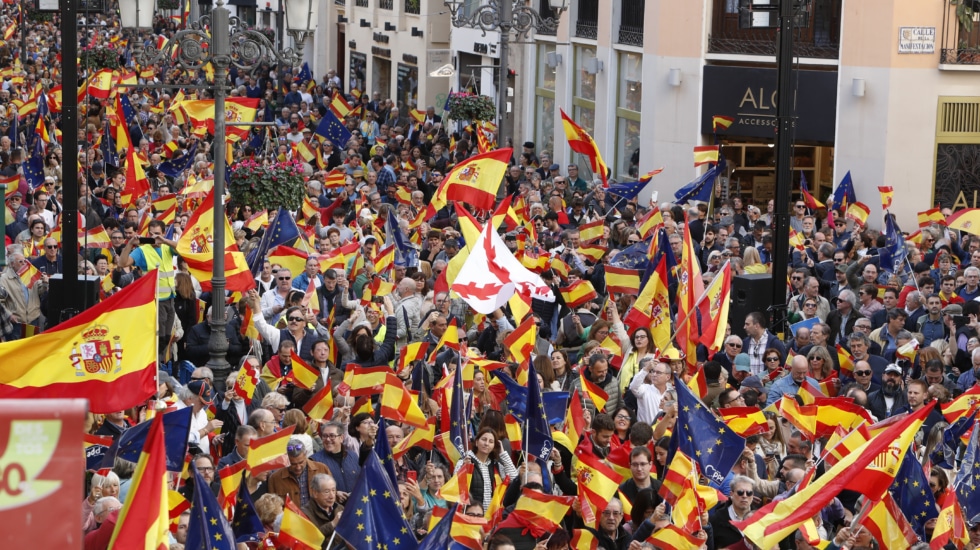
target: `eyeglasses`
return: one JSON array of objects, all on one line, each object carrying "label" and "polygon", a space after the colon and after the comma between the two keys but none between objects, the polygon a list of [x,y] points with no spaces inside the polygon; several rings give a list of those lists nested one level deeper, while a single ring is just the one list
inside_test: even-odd
[{"label": "eyeglasses", "polygon": [[868,376],[872,375],[872,371],[870,370],[866,370],[862,371],[856,371],[854,372],[855,376]]},{"label": "eyeglasses", "polygon": [[804,307],[816,307],[816,304],[814,303],[806,303],[805,302]]},{"label": "eyeglasses", "polygon": [[791,277],[791,280],[796,281],[800,281],[804,279],[801,277]]},{"label": "eyeglasses", "polygon": [[291,280],[291,277],[289,276],[286,276],[282,277],[277,277],[277,280],[282,281],[286,281]]},{"label": "eyeglasses", "polygon": [[625,415],[619,414],[621,415],[617,415],[613,418],[616,420],[630,420],[630,416],[629,415]]},{"label": "eyeglasses", "polygon": [[324,434],[323,436],[322,434],[322,439],[334,439],[340,437],[339,434]]},{"label": "eyeglasses", "polygon": [[604,510],[601,515],[603,516],[614,517],[618,517],[622,515],[622,511],[616,511]]},{"label": "eyeglasses", "polygon": [[796,203],[795,208],[805,208],[805,205],[801,204],[797,204]]},{"label": "eyeglasses", "polygon": [[822,361],[825,360],[821,357],[811,357],[810,356],[809,361]]},{"label": "eyeglasses", "polygon": [[59,247],[56,245],[45,245],[45,248],[48,249],[56,249]]},{"label": "eyeglasses", "polygon": [[739,496],[748,496],[750,497],[754,495],[754,491],[752,490],[735,490],[734,493]]},{"label": "eyeglasses", "polygon": [[303,322],[304,320],[304,318],[300,317],[289,317],[287,320],[290,322]]},{"label": "eyeglasses", "polygon": [[855,325],[855,327],[853,328],[865,330],[864,329],[868,330],[872,329],[870,325]]},{"label": "eyeglasses", "polygon": [[214,472],[216,468],[212,467],[206,467],[197,467],[198,471],[203,472]]},{"label": "eyeglasses", "polygon": [[771,356],[773,357],[769,357],[765,358],[765,361],[768,362],[777,362],[781,359],[777,356]]},{"label": "eyeglasses", "polygon": [[741,348],[742,346],[742,344],[738,343],[728,343],[727,345],[734,348]]}]

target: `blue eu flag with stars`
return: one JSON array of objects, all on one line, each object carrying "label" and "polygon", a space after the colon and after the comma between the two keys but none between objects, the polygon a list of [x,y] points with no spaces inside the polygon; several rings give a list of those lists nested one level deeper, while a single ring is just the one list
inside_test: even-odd
[{"label": "blue eu flag with stars", "polygon": [[922,540],[926,540],[925,525],[927,521],[938,517],[937,506],[927,478],[914,453],[908,452],[905,456],[893,483],[889,490],[916,533]]},{"label": "blue eu flag with stars", "polygon": [[542,459],[547,459],[550,455],[554,445],[550,426],[542,397],[542,393],[538,381],[538,377],[533,365],[529,365],[528,380],[527,419],[524,437],[525,441],[525,448],[529,454]]},{"label": "blue eu flag with stars", "polygon": [[247,538],[251,535],[255,535],[263,533],[265,529],[255,509],[253,501],[249,493],[246,477],[243,475],[236,499],[234,511],[234,520],[232,524],[233,531],[236,541]]},{"label": "blue eu flag with stars", "polygon": [[187,151],[184,155],[171,159],[166,160],[158,165],[158,171],[168,176],[175,178],[179,176],[182,172],[191,168],[194,162],[196,154],[197,143],[194,143]]},{"label": "blue eu flag with stars", "polygon": [[352,137],[351,133],[338,118],[334,115],[332,111],[327,110],[317,127],[315,133],[332,142],[336,148],[340,149],[344,148]]},{"label": "blue eu flag with stars", "polygon": [[978,439],[980,439],[980,429],[974,428],[953,486],[956,488],[956,493],[965,515],[968,521],[973,522],[980,513],[980,491],[978,487],[980,483],[980,452],[978,452]]},{"label": "blue eu flag with stars", "polygon": [[398,481],[393,454],[386,435],[387,426],[384,418],[379,416],[377,424],[377,432],[380,437],[376,437],[374,450],[378,457],[383,469],[386,471],[393,486],[397,487]]},{"label": "blue eu flag with stars", "polygon": [[372,450],[368,455],[345,505],[343,513],[335,529],[336,533],[354,548],[372,548],[381,547],[390,550],[417,550],[418,546],[416,536],[401,509],[400,498],[397,488],[392,485],[388,476],[383,470],[376,453]]},{"label": "blue eu flag with stars", "polygon": [[518,383],[501,369],[492,371],[491,374],[497,378],[503,383],[505,390],[505,397],[507,412],[514,416],[518,423],[523,426],[526,418],[528,395],[528,389]]},{"label": "blue eu flag with stars", "polygon": [[705,173],[693,181],[687,184],[675,192],[676,204],[684,204],[690,201],[706,202],[710,199],[714,184],[715,178],[721,174],[725,167],[725,158],[722,156],[719,163],[710,167]]},{"label": "blue eu flag with stars", "polygon": [[275,218],[265,232],[258,246],[250,252],[247,258],[247,262],[253,275],[257,277],[261,270],[264,258],[272,248],[284,244],[291,245],[300,236],[300,232],[291,214],[284,208],[280,207]]},{"label": "blue eu flag with stars", "polygon": [[192,462],[191,467],[194,478],[194,494],[191,508],[185,550],[235,550],[236,546],[233,532],[214,495],[194,464]]},{"label": "blue eu flag with stars", "polygon": [[716,486],[720,486],[739,458],[745,446],[745,440],[714,415],[691,391],[683,381],[675,377],[674,387],[676,388],[678,413],[674,430],[671,436],[667,463],[669,463],[675,451],[679,450],[690,457],[695,461],[706,478]]}]

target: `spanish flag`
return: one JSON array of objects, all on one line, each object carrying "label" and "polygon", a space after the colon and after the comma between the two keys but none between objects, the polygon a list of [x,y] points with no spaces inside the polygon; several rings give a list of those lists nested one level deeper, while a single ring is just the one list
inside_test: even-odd
[{"label": "spanish flag", "polygon": [[88,398],[91,413],[105,414],[140,405],[156,392],[157,341],[153,336],[157,327],[156,272],[152,271],[124,289],[75,317],[29,339],[0,343],[0,398]]},{"label": "spanish flag", "polygon": [[522,364],[530,360],[537,338],[537,334],[536,325],[533,316],[528,316],[517,328],[505,337],[503,343],[510,352],[516,362]]},{"label": "spanish flag", "polygon": [[466,506],[469,502],[469,491],[470,483],[474,467],[473,463],[467,463],[460,467],[458,471],[444,483],[437,493],[438,497],[451,502],[457,502]]},{"label": "spanish flag", "polygon": [[286,505],[283,512],[278,540],[280,544],[293,549],[314,550],[321,548],[325,540],[324,535],[316,525],[305,516],[293,502],[287,499]]},{"label": "spanish flag", "polygon": [[727,129],[733,124],[735,120],[733,117],[720,115],[714,115],[712,118],[713,127],[713,131],[717,132],[719,128]]},{"label": "spanish flag", "polygon": [[306,363],[296,354],[295,349],[291,351],[291,369],[290,374],[292,379],[297,386],[310,391],[315,385],[317,380],[320,376],[319,370]]},{"label": "spanish flag", "polygon": [[131,148],[127,151],[126,164],[126,183],[121,195],[122,205],[127,206],[134,205],[140,197],[144,196],[150,192],[150,185],[148,179],[142,166],[135,156],[135,148]]},{"label": "spanish flag", "polygon": [[883,494],[891,484],[905,454],[926,417],[932,410],[934,404],[930,404],[894,423],[858,449],[846,456],[819,478],[786,499],[772,502],[757,511],[745,521],[732,522],[735,527],[741,530],[744,536],[760,547],[771,548],[798,528],[803,522],[817,514],[843,489],[855,489],[867,494]]},{"label": "spanish flag", "polygon": [[838,362],[840,366],[840,375],[853,378],[854,366],[854,358],[848,351],[839,344],[837,344],[836,349],[838,356]]},{"label": "spanish flag", "polygon": [[471,157],[456,165],[445,177],[432,198],[429,209],[432,216],[443,208],[451,201],[458,201],[466,204],[471,208],[482,210],[492,210],[496,202],[496,195],[512,156],[512,148],[504,148]]},{"label": "spanish flag", "polygon": [[[980,209],[976,208],[968,208],[966,209],[961,209],[945,220],[949,228],[963,231],[974,234],[980,234]],[[916,235],[921,236],[921,230],[910,236],[908,240],[914,240],[918,244],[918,240],[911,238]],[[921,219],[920,217],[920,227],[922,227]]]},{"label": "spanish flag", "polygon": [[[917,215],[918,223],[920,228],[927,227],[935,223],[935,224],[946,225],[946,221],[939,207],[937,207],[918,213]],[[951,221],[960,217],[958,216],[952,216]]]},{"label": "spanish flag", "polygon": [[659,226],[663,224],[663,218],[658,207],[654,205],[640,220],[637,224],[641,239],[647,239]]},{"label": "spanish flag", "polygon": [[937,518],[929,548],[943,548],[948,542],[953,542],[957,548],[962,548],[971,540],[966,524],[964,514],[955,491],[948,489],[941,498],[939,517]]},{"label": "spanish flag", "polygon": [[[212,248],[214,217],[214,197],[212,188],[192,215],[183,234],[178,241],[176,250],[186,261],[190,272],[199,280],[204,290],[210,290],[212,274],[214,270],[213,263],[214,254]],[[226,279],[226,290],[244,292],[256,287],[243,253],[239,251],[233,239],[226,238],[224,260],[224,271]],[[225,217],[225,237],[232,236],[231,226]]]},{"label": "spanish flag", "polygon": [[581,388],[597,410],[601,412],[609,398],[608,393],[585,377],[584,371],[580,373]]},{"label": "spanish flag", "polygon": [[536,490],[525,487],[522,492],[511,514],[536,538],[555,530],[573,504],[574,497],[549,495]]},{"label": "spanish flag", "polygon": [[588,439],[580,440],[585,445],[579,445],[575,450],[576,464],[573,477],[579,489],[579,493],[593,510],[603,510],[617,493],[620,484],[623,480],[623,476],[606,464],[596,456]]},{"label": "spanish flag", "polygon": [[98,99],[105,100],[109,98],[112,88],[112,83],[113,75],[111,69],[102,69],[92,75],[88,82],[87,88],[89,95]]},{"label": "spanish flag", "polygon": [[719,413],[726,425],[741,436],[746,437],[757,434],[768,432],[768,423],[762,411],[757,407],[733,407],[719,409]]},{"label": "spanish flag", "polygon": [[726,324],[719,321],[728,318],[731,294],[731,267],[730,262],[726,262],[721,271],[714,277],[696,306],[700,312],[702,325],[700,335],[700,343],[704,345],[710,350],[720,350],[725,337]]},{"label": "spanish flag", "polygon": [[640,272],[636,270],[610,266],[605,266],[605,278],[607,291],[611,293],[615,293],[638,294],[640,285]]},{"label": "spanish flag", "polygon": [[678,526],[672,524],[668,524],[662,529],[655,532],[648,538],[646,542],[653,544],[654,547],[665,550],[696,550],[702,547],[703,541],[693,535],[686,532]]},{"label": "spanish flag", "polygon": [[[151,423],[142,452],[139,458],[126,501],[120,512],[108,548],[138,548],[150,550],[167,550],[169,546],[169,526],[168,473],[166,469],[166,452],[163,428],[163,415],[156,415]],[[153,343],[155,348],[155,338],[144,338]]]},{"label": "spanish flag", "polygon": [[418,404],[417,396],[408,391],[399,377],[389,370],[387,374],[387,381],[382,395],[380,411],[381,415],[418,428],[424,428],[427,424],[427,419]]},{"label": "spanish flag", "polygon": [[887,210],[891,205],[893,200],[894,190],[893,186],[878,186],[878,189],[881,196],[882,206],[882,210]]},{"label": "spanish flag", "polygon": [[288,466],[289,462],[286,456],[288,442],[295,428],[291,425],[279,431],[264,437],[252,439],[249,444],[246,466],[251,475],[255,476],[262,472],[273,470]]},{"label": "spanish flag", "polygon": [[694,166],[696,167],[704,164],[713,163],[717,163],[719,159],[720,146],[716,145],[712,145],[708,146],[694,146]]},{"label": "spanish flag", "polygon": [[870,210],[868,206],[860,202],[855,202],[849,205],[845,213],[845,217],[853,220],[863,227],[866,223]]},{"label": "spanish flag", "polygon": [[570,118],[564,111],[560,109],[564,132],[569,145],[572,150],[588,157],[590,161],[590,168],[592,172],[600,177],[604,187],[608,187],[608,183],[607,179],[609,171],[601,156],[599,148],[590,134]]},{"label": "spanish flag", "polygon": [[580,225],[579,228],[580,238],[581,242],[585,243],[603,238],[604,232],[604,226],[605,220],[601,218],[591,222]]},{"label": "spanish flag", "polygon": [[403,455],[414,446],[424,450],[432,450],[435,434],[435,426],[436,418],[432,416],[427,419],[426,427],[422,428],[415,428],[403,439],[392,448],[393,456],[396,460]]},{"label": "spanish flag", "polygon": [[597,297],[597,293],[591,283],[585,280],[578,280],[569,286],[559,289],[565,304],[570,308],[575,308]]},{"label": "spanish flag", "polygon": [[580,390],[575,389],[572,394],[569,404],[568,410],[566,414],[564,432],[569,439],[570,443],[573,448],[577,447],[582,434],[586,432],[587,426],[584,417]]}]

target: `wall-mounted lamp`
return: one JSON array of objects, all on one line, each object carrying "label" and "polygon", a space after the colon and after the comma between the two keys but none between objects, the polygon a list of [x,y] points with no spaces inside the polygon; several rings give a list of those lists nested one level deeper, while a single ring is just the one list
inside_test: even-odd
[{"label": "wall-mounted lamp", "polygon": [[371,25],[371,23],[365,19],[362,18],[360,21],[360,27],[364,28],[372,26]]},{"label": "wall-mounted lamp", "polygon": [[864,79],[854,78],[852,81],[852,95],[856,97],[864,97],[866,92],[866,83]]},{"label": "wall-mounted lamp", "polygon": [[425,35],[424,34],[423,30],[416,27],[412,27],[411,32],[411,36],[416,37],[422,37]]},{"label": "wall-mounted lamp", "polygon": [[343,15],[338,14],[338,23],[344,24],[349,22],[348,18]]},{"label": "wall-mounted lamp", "polygon": [[556,52],[549,52],[546,56],[546,66],[550,68],[555,68],[559,66],[562,62],[562,55]]},{"label": "wall-mounted lamp", "polygon": [[585,72],[591,75],[595,75],[604,70],[604,65],[602,61],[596,58],[590,58],[585,60],[584,64],[584,68]]},{"label": "wall-mounted lamp", "polygon": [[397,27],[389,22],[385,22],[384,27],[385,31],[389,31],[388,32],[397,30]]},{"label": "wall-mounted lamp", "polygon": [[681,69],[677,68],[670,68],[668,76],[668,84],[673,87],[679,87],[682,82],[682,76]]}]

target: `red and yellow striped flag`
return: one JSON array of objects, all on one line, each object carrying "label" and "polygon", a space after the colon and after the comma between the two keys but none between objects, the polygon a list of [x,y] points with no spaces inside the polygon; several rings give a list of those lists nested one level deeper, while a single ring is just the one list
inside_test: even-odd
[{"label": "red and yellow striped flag", "polygon": [[881,196],[882,206],[882,210],[887,210],[891,205],[893,200],[894,192],[894,188],[891,186],[878,186],[878,189]]},{"label": "red and yellow striped flag", "polygon": [[291,352],[291,371],[289,377],[297,386],[310,391],[315,385],[317,380],[320,376],[320,371],[307,363],[297,355],[294,348]]},{"label": "red and yellow striped flag", "polygon": [[945,225],[946,221],[939,207],[936,207],[917,214],[917,220],[920,228],[927,227],[935,223],[936,224]]},{"label": "red and yellow striped flag", "polygon": [[288,499],[283,511],[278,538],[279,544],[298,550],[319,550],[325,542],[325,537],[318,527],[304,515],[294,503]]},{"label": "red and yellow striped flag", "polygon": [[696,167],[704,164],[713,163],[717,163],[719,159],[720,146],[716,145],[710,145],[706,146],[695,146],[693,151],[694,157],[694,166]]},{"label": "red and yellow striped flag", "polygon": [[139,459],[132,480],[125,504],[120,511],[108,548],[141,548],[157,550],[169,548],[169,525],[168,474],[166,467],[166,449],[163,430],[163,414],[154,417],[152,421]]},{"label": "red and yellow striped flag", "polygon": [[255,476],[262,472],[273,470],[288,466],[289,462],[286,454],[288,442],[296,426],[291,425],[279,431],[264,437],[251,439],[245,465],[251,475]]},{"label": "red and yellow striped flag", "polygon": [[580,279],[567,287],[561,288],[560,292],[566,304],[569,308],[575,308],[591,300],[595,299],[598,295],[591,283],[585,280]]},{"label": "red and yellow striped flag", "polygon": [[870,210],[868,206],[860,202],[855,202],[849,205],[845,213],[845,217],[853,220],[863,227],[866,225],[867,219],[870,213]]}]

